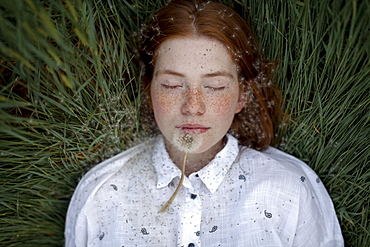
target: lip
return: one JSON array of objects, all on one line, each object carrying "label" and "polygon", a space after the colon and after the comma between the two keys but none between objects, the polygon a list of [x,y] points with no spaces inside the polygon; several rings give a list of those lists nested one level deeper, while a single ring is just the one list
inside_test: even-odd
[{"label": "lip", "polygon": [[206,127],[202,125],[196,124],[182,124],[184,125],[176,126],[176,128],[180,129],[184,132],[188,134],[201,134],[207,132],[210,128],[211,127]]}]

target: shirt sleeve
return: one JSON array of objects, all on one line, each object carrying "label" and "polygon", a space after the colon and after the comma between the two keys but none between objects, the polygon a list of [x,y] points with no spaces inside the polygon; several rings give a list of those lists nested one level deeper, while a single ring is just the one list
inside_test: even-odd
[{"label": "shirt sleeve", "polygon": [[87,219],[83,212],[88,195],[88,188],[84,189],[84,185],[82,181],[78,185],[70,202],[66,217],[65,230],[65,246],[68,247],[83,246],[87,246],[87,240],[88,236],[87,232],[88,230],[87,223]]},{"label": "shirt sleeve", "polygon": [[313,174],[308,174],[301,177],[302,185],[300,195],[300,202],[298,220],[293,246],[306,246],[339,247],[344,246],[342,235],[332,202],[329,195],[318,177],[312,182]]},{"label": "shirt sleeve", "polygon": [[83,246],[87,246],[90,244],[90,240],[94,238],[97,233],[97,226],[92,222],[95,222],[98,216],[91,213],[95,210],[94,198],[104,183],[126,162],[128,157],[120,159],[120,155],[98,165],[89,171],[82,179],[77,186],[73,195],[67,212],[65,228],[65,247]]},{"label": "shirt sleeve", "polygon": [[117,161],[108,160],[105,162],[101,163],[88,172],[79,183],[72,198],[67,212],[65,228],[65,247],[84,246],[89,246],[94,237],[98,237],[98,227],[95,223],[98,216],[92,212],[97,208],[94,203],[96,195],[106,181],[126,162],[125,158]]},{"label": "shirt sleeve", "polygon": [[[66,217],[65,230],[65,247],[84,246],[88,246],[89,242],[89,239],[96,237],[95,235],[97,226],[92,222],[95,222],[96,215],[91,214],[94,207],[93,203],[94,197],[104,183],[127,163],[131,159],[134,157],[140,156],[144,149],[152,140],[148,140],[148,141],[127,150],[97,165],[85,174],[77,186],[70,202]],[[91,236],[92,233],[95,236]]]},{"label": "shirt sleeve", "polygon": [[297,218],[296,222],[294,239],[292,246],[300,246],[304,247],[308,246],[321,247],[340,247],[344,246],[343,238],[337,216],[331,199],[324,185],[316,173],[306,164],[300,160],[288,154],[273,148],[269,148],[264,153],[284,165],[287,173],[292,172],[291,176],[294,181],[299,184],[299,201]]}]

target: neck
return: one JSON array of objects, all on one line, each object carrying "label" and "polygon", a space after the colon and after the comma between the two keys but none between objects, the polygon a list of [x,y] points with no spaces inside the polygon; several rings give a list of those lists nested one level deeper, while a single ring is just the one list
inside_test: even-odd
[{"label": "neck", "polygon": [[[225,141],[221,140],[219,142],[206,151],[201,153],[188,153],[187,157],[185,175],[188,176],[191,174],[200,170],[207,165],[224,146],[224,142]],[[169,142],[165,140],[166,148],[167,150],[171,159],[178,168],[181,169],[183,164],[184,158],[185,153],[179,150],[173,145]]]}]

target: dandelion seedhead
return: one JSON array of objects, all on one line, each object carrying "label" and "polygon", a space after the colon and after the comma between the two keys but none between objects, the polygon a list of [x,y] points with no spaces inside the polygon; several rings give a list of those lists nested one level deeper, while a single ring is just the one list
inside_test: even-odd
[{"label": "dandelion seedhead", "polygon": [[196,136],[191,134],[185,133],[179,130],[174,133],[173,140],[174,145],[180,150],[186,153],[191,153],[193,152],[199,148],[202,142],[202,140],[201,136]]}]

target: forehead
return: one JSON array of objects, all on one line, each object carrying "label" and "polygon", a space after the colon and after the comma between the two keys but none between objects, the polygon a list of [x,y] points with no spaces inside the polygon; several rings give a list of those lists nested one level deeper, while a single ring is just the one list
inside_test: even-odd
[{"label": "forehead", "polygon": [[155,71],[162,69],[169,69],[184,73],[189,72],[208,73],[222,70],[226,70],[234,75],[236,72],[236,67],[231,58],[226,47],[219,41],[206,38],[171,38],[160,45],[156,53]]}]

